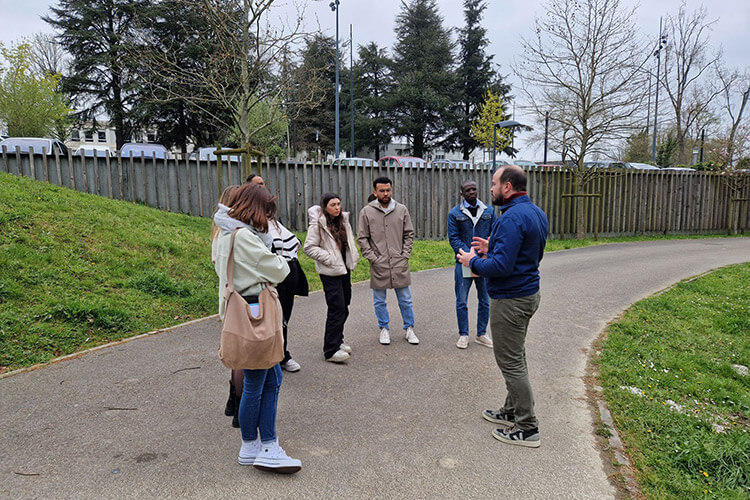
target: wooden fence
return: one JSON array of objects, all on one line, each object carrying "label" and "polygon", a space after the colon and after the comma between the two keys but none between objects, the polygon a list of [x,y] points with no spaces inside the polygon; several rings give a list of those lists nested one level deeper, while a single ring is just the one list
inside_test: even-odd
[{"label": "wooden fence", "polygon": [[[575,234],[576,204],[574,195],[587,194],[584,198],[587,235],[609,236],[643,234],[692,234],[744,232],[750,227],[748,204],[750,181],[734,191],[721,173],[709,172],[621,170],[600,172],[586,187],[585,193],[573,193],[574,172],[563,169],[529,170],[528,190],[531,197],[549,216],[551,238],[565,238]],[[280,218],[290,229],[304,231],[307,226],[307,207],[317,203],[324,192],[332,191],[341,194],[344,209],[352,212],[352,223],[356,231],[357,215],[372,190],[372,180],[384,174],[393,180],[394,198],[408,206],[419,239],[446,239],[446,217],[450,208],[460,201],[459,186],[466,179],[477,180],[481,200],[490,203],[491,168],[468,164],[458,168],[431,168],[408,165],[403,167],[347,166],[316,163],[288,163],[265,159],[251,164],[251,170],[264,176],[267,187],[276,195]],[[221,190],[228,185],[242,183],[247,169],[236,163],[222,162],[220,176],[217,163],[197,160],[105,157],[49,156],[0,151],[0,171],[20,175],[85,192],[122,200],[137,202],[165,210],[205,217],[212,217]]]}]

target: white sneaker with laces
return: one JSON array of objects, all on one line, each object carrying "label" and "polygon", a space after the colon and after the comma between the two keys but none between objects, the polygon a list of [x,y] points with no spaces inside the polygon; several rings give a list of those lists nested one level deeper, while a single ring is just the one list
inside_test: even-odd
[{"label": "white sneaker with laces", "polygon": [[331,362],[336,363],[342,363],[349,359],[350,358],[349,354],[342,350],[338,350],[330,357],[325,360]]},{"label": "white sneaker with laces", "polygon": [[295,372],[300,371],[301,367],[298,362],[297,363],[294,359],[290,359],[285,363],[280,366],[285,370],[289,372]]},{"label": "white sneaker with laces", "polygon": [[241,465],[253,465],[256,458],[261,448],[261,442],[259,438],[254,439],[256,440],[250,441],[242,441],[242,445],[238,455],[238,463]]},{"label": "white sneaker with laces", "polygon": [[482,345],[486,347],[492,348],[493,346],[492,340],[485,334],[483,335],[477,336],[475,339],[475,343]]},{"label": "white sneaker with laces", "polygon": [[414,327],[408,327],[405,331],[405,338],[410,344],[415,345],[419,344],[419,340],[415,334],[413,328]]},{"label": "white sneaker with laces", "polygon": [[254,467],[263,470],[280,473],[287,474],[298,472],[301,468],[301,461],[296,459],[290,458],[280,446],[277,440],[267,443],[261,443],[260,450],[253,464]]},{"label": "white sneaker with laces", "polygon": [[456,347],[460,349],[466,349],[468,346],[468,335],[460,335],[458,340],[456,344]]},{"label": "white sneaker with laces", "polygon": [[343,351],[349,354],[353,353],[352,352],[352,347],[344,343],[343,343],[339,346],[339,350]]},{"label": "white sneaker with laces", "polygon": [[389,332],[388,328],[383,327],[380,331],[380,333],[379,342],[383,345],[387,345],[391,343],[390,338]]}]

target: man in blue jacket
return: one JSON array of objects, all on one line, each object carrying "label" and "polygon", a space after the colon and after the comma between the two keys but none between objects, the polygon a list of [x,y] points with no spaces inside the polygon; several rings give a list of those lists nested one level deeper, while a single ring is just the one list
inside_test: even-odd
[{"label": "man in blue jacket", "polygon": [[496,219],[489,240],[474,237],[471,251],[459,250],[457,259],[476,274],[486,277],[491,301],[490,315],[495,357],[506,383],[507,395],[504,405],[498,410],[484,410],[482,416],[489,421],[507,426],[493,431],[493,436],[502,442],[529,447],[538,447],[540,443],[538,424],[534,411],[534,401],[526,364],[525,339],[530,319],[539,306],[539,263],[542,258],[549,226],[547,218],[543,211],[531,202],[526,191],[526,174],[519,166],[509,165],[499,169],[493,176],[492,195],[494,205],[501,205],[502,215]]},{"label": "man in blue jacket", "polygon": [[[461,250],[470,251],[473,237],[489,238],[495,217],[494,209],[485,205],[478,197],[476,181],[468,180],[461,185],[461,194],[464,200],[449,211],[447,223],[449,242],[456,254]],[[478,302],[477,325],[477,336],[474,342],[487,347],[493,347],[492,342],[486,334],[487,325],[489,317],[489,297],[486,286],[485,278],[476,275],[456,261],[455,274],[454,278],[456,301],[456,310],[459,336],[456,346],[460,349],[467,349],[469,339],[469,319],[467,303],[468,295],[473,282],[475,285]]]}]

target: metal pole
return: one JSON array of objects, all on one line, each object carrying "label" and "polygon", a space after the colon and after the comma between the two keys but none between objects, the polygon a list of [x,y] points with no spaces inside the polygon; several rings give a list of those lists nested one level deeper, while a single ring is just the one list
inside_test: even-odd
[{"label": "metal pole", "polygon": [[656,141],[657,135],[658,113],[659,85],[660,63],[660,54],[662,46],[662,18],[660,18],[659,45],[656,51],[657,60],[656,89],[654,119],[654,125],[652,145],[652,163],[656,164]]},{"label": "metal pole", "polygon": [[700,158],[700,163],[702,164],[704,160],[704,151],[705,133],[705,129],[702,129],[701,134]]},{"label": "metal pole", "polygon": [[649,133],[650,123],[650,115],[651,93],[651,82],[652,78],[651,76],[651,72],[649,71],[648,89],[647,96],[648,94],[647,109],[647,116],[645,134],[647,139]]},{"label": "metal pole", "polygon": [[353,83],[353,52],[354,48],[353,45],[352,26],[350,23],[350,101],[351,119],[350,117],[351,125],[351,136],[350,143],[351,157],[355,157],[355,142],[354,111]]},{"label": "metal pole", "polygon": [[495,172],[496,168],[496,136],[497,124],[493,124],[493,148],[492,161],[493,173]]},{"label": "metal pole", "polygon": [[545,117],[545,129],[544,148],[544,152],[543,163],[545,164],[547,163],[548,143],[548,136],[549,116],[549,112],[546,112]]},{"label": "metal pole", "polygon": [[335,90],[335,159],[339,158],[340,149],[339,136],[339,56],[339,0],[335,0],[331,4],[331,8],[336,12],[336,57],[335,80],[336,89]]}]

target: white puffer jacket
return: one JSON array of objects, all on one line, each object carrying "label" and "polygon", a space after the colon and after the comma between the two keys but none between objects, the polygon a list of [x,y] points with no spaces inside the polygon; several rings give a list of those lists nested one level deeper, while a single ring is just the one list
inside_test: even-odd
[{"label": "white puffer jacket", "polygon": [[328,276],[340,276],[355,268],[360,257],[349,221],[349,212],[342,212],[343,221],[346,231],[348,249],[345,263],[334,237],[328,229],[326,219],[320,206],[316,205],[308,208],[309,222],[308,231],[304,246],[304,253],[315,261],[316,271],[320,274]]}]

